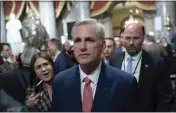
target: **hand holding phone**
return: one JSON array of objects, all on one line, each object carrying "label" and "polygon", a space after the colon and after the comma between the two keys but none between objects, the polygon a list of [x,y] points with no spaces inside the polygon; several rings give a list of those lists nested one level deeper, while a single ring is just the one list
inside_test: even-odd
[{"label": "hand holding phone", "polygon": [[43,89],[43,85],[42,87],[43,83],[43,80],[40,80],[36,86],[36,90],[35,93],[40,93]]},{"label": "hand holding phone", "polygon": [[30,107],[34,107],[38,102],[40,98],[39,99],[40,95],[39,93],[37,94],[32,93],[27,99],[25,102],[26,106]]}]

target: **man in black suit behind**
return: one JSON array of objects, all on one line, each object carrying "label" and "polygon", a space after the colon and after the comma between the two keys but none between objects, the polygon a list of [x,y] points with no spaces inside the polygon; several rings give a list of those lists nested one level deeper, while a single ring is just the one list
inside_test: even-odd
[{"label": "man in black suit behind", "polygon": [[[126,26],[124,32],[123,36],[124,38],[124,47],[126,48],[125,52],[118,53],[114,53],[111,57],[109,61],[110,65],[121,69],[132,74],[134,76],[135,76],[138,82],[138,89],[139,93],[138,98],[138,111],[145,112],[151,112],[158,111],[162,112],[167,111],[171,111],[172,103],[171,105],[172,95],[173,97],[172,90],[171,81],[168,74],[168,67],[164,67],[164,61],[161,57],[157,56],[149,55],[148,53],[141,49],[143,41],[144,41],[144,29],[138,24],[133,23]],[[129,58],[132,58],[131,62],[130,62]]]},{"label": "man in black suit behind", "polygon": [[26,47],[23,51],[22,55],[20,57],[21,61],[23,66],[18,69],[12,71],[7,73],[5,73],[0,82],[0,112],[3,111],[3,112],[8,111],[19,112],[25,104],[26,96],[26,90],[31,84],[32,86],[32,81],[30,73],[30,63],[33,56],[34,55],[38,53],[38,51],[36,48],[32,47]]},{"label": "man in black suit behind", "polygon": [[69,59],[65,52],[61,50],[62,47],[60,46],[62,46],[59,40],[55,38],[54,38],[48,41],[48,51],[53,58],[53,59],[55,66],[55,71],[54,73],[55,75],[62,71],[63,71],[70,68],[71,66],[69,62]]}]

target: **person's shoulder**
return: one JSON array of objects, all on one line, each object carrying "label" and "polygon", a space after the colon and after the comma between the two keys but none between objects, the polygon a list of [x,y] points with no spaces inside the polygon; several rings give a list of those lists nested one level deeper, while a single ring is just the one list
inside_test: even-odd
[{"label": "person's shoulder", "polygon": [[123,51],[119,51],[121,52],[115,52],[110,56],[109,60],[114,60],[121,56],[122,56],[126,53]]},{"label": "person's shoulder", "polygon": [[164,58],[158,55],[151,55],[152,58],[157,61],[163,61],[164,59]]},{"label": "person's shoulder", "polygon": [[56,60],[58,59],[61,60],[65,59],[66,56],[64,52],[62,50],[57,57]]},{"label": "person's shoulder", "polygon": [[138,83],[137,82],[136,78],[132,75],[119,69],[114,67],[108,66],[108,69],[109,71],[107,76],[110,76],[107,78],[110,78],[111,83],[116,87],[121,87],[122,88],[123,86],[123,90],[126,90],[131,87],[134,83],[134,82]]},{"label": "person's shoulder", "polygon": [[133,81],[134,77],[133,75],[132,77],[132,75],[117,68],[110,66],[106,67],[108,68],[109,77],[110,75],[113,80],[118,80],[119,82],[119,80],[123,82],[124,82],[128,83],[127,82],[131,83]]},{"label": "person's shoulder", "polygon": [[164,59],[164,58],[158,55],[151,54],[147,53],[149,52],[143,51],[143,58],[152,59],[152,61],[157,62],[165,60]]},{"label": "person's shoulder", "polygon": [[75,72],[78,67],[78,65],[77,65],[73,67],[59,73],[55,76],[55,80],[53,81],[61,81],[69,79],[71,79],[72,76]]},{"label": "person's shoulder", "polygon": [[122,51],[116,51],[111,55],[114,56],[120,56],[124,54],[126,52]]},{"label": "person's shoulder", "polygon": [[65,51],[61,51],[58,56],[66,56],[66,55]]},{"label": "person's shoulder", "polygon": [[146,52],[144,52],[142,58],[143,59],[154,66],[157,66],[163,64],[165,60],[164,59],[164,58],[159,55],[150,54]]},{"label": "person's shoulder", "polygon": [[15,78],[15,74],[17,70],[14,69],[13,71],[10,71],[3,73],[3,75],[2,79],[14,79]]},{"label": "person's shoulder", "polygon": [[0,86],[5,87],[3,86],[7,87],[5,86],[6,84],[8,88],[9,87],[11,87],[7,84],[11,83],[11,85],[16,85],[16,82],[17,84],[19,80],[23,80],[22,76],[18,69],[13,69],[15,70],[4,73],[2,77],[0,82]]}]

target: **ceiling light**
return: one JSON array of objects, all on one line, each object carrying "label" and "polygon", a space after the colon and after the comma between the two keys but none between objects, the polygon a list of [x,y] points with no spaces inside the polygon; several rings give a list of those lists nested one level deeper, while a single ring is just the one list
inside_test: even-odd
[{"label": "ceiling light", "polygon": [[154,32],[150,31],[149,34],[150,36],[154,36]]},{"label": "ceiling light", "polygon": [[139,15],[139,10],[138,9],[135,10],[137,15],[138,13]]},{"label": "ceiling light", "polygon": [[129,13],[133,13],[133,10],[132,9],[128,10],[131,12]]}]

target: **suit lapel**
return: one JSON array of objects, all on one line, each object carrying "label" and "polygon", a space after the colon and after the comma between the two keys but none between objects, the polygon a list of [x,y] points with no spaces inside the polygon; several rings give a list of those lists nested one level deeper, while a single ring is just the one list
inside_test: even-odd
[{"label": "suit lapel", "polygon": [[[106,67],[107,67],[105,63],[103,61],[100,74],[98,81],[96,90],[94,99],[92,107],[92,112],[101,111],[106,111],[107,105],[108,107],[108,103],[110,99],[111,98],[107,98],[111,96],[109,94],[110,90],[109,92],[111,86],[111,82],[106,71],[107,71]],[[102,101],[103,99],[103,103]]]},{"label": "suit lapel", "polygon": [[74,104],[72,104],[73,106],[71,107],[73,107],[75,111],[82,112],[82,106],[81,91],[81,86],[80,79],[79,66],[74,67],[76,68],[73,76],[72,77],[70,84],[70,91],[72,94],[71,93],[72,97],[72,100],[68,101]]},{"label": "suit lapel", "polygon": [[149,58],[147,54],[144,50],[142,53],[141,70],[140,68],[139,82],[138,81],[139,91],[143,85],[144,84],[145,84],[147,77],[148,79],[148,74],[150,67],[151,69],[150,60],[151,60],[150,57]]},{"label": "suit lapel", "polygon": [[125,56],[125,52],[122,52],[117,59],[117,62],[116,67],[120,69],[121,69],[123,60]]}]

